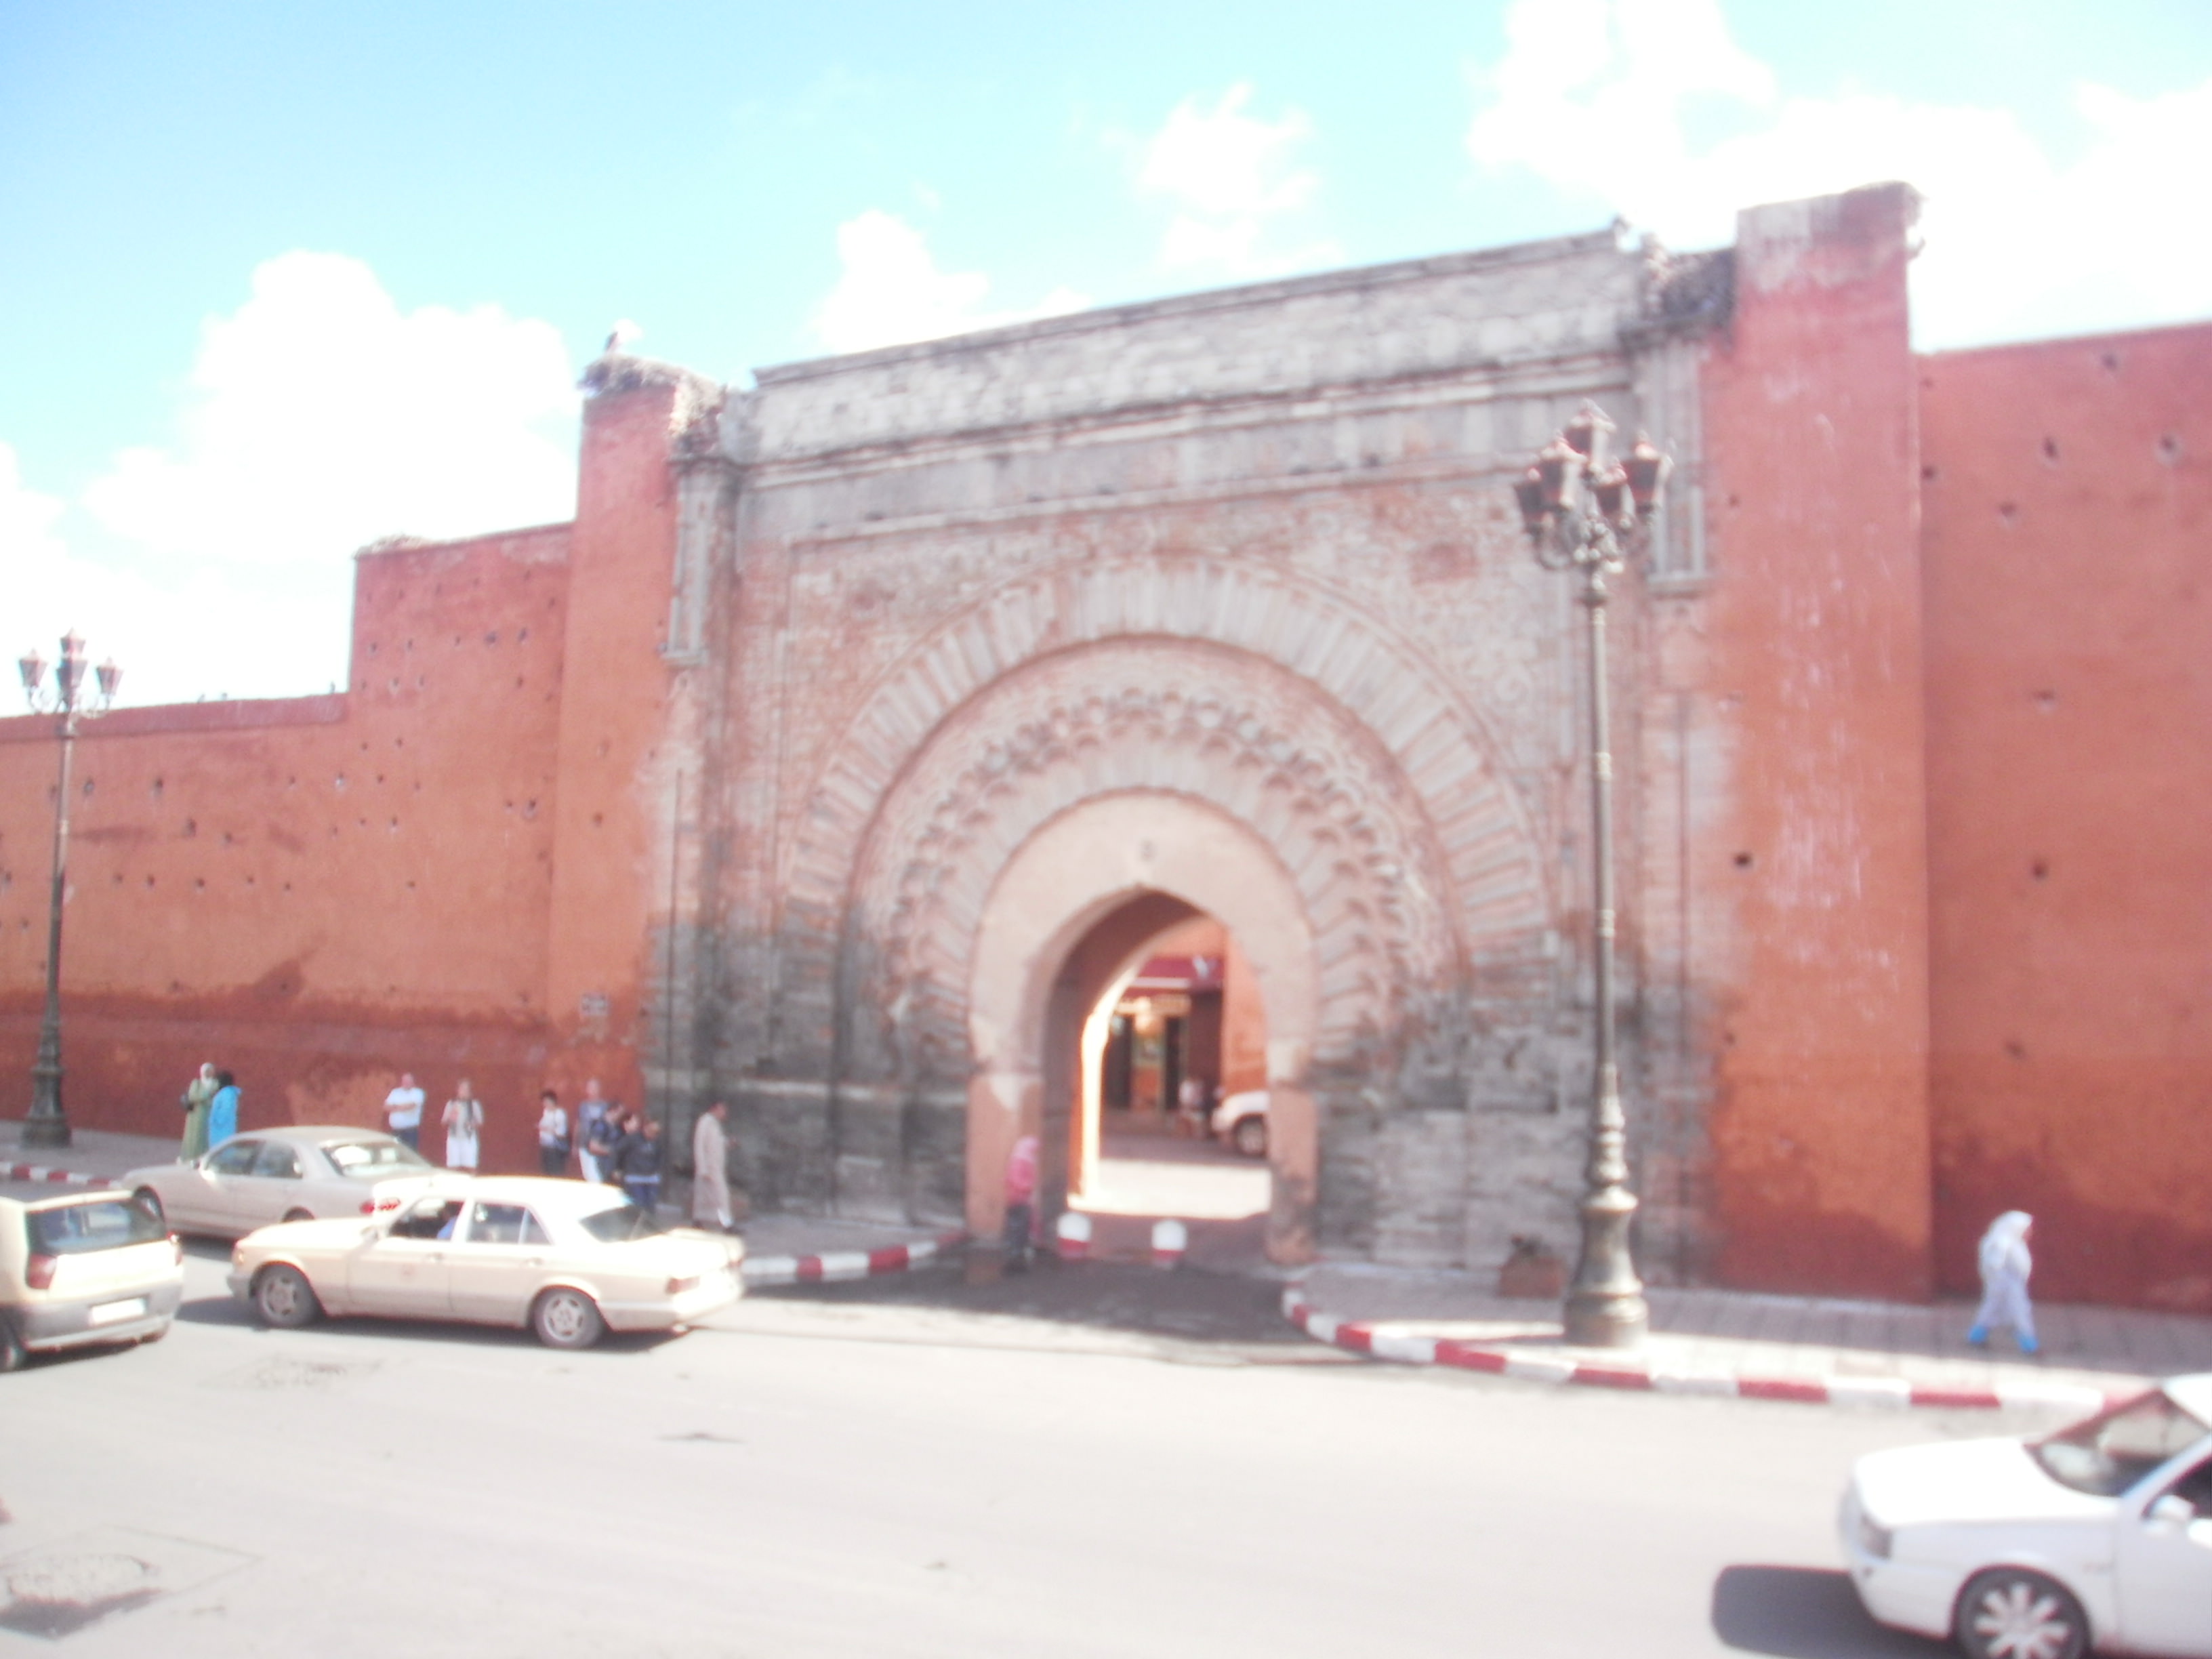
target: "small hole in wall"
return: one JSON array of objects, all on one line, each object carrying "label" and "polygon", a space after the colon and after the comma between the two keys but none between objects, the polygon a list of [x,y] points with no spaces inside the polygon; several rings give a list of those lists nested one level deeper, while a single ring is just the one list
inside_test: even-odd
[{"label": "small hole in wall", "polygon": [[1732,862],[1737,869],[1748,870],[1754,866],[1754,858],[1753,854],[1747,850],[1735,854]]},{"label": "small hole in wall", "polygon": [[2043,456],[2047,463],[2056,465],[2060,458],[2060,449],[2055,439],[2046,436],[2042,444]]},{"label": "small hole in wall", "polygon": [[2161,435],[2157,443],[2157,453],[2161,462],[2169,465],[2176,464],[2181,459],[2182,448],[2181,441],[2176,434],[2169,433]]},{"label": "small hole in wall", "polygon": [[2057,702],[2057,696],[2054,690],[2044,689],[2033,693],[2034,701],[2039,712],[2047,714],[2054,710]]},{"label": "small hole in wall", "polygon": [[2019,511],[2017,503],[2008,501],[1997,503],[1996,512],[2001,520],[2008,526],[2016,521]]},{"label": "small hole in wall", "polygon": [[1727,506],[1731,508],[1736,508],[1740,504],[1740,496],[1731,493],[1727,499]]},{"label": "small hole in wall", "polygon": [[2048,864],[2045,860],[2038,859],[2032,862],[2031,873],[2033,879],[2039,881],[2046,879],[2049,872]]},{"label": "small hole in wall", "polygon": [[594,828],[601,827],[603,823],[603,815],[596,812],[592,815],[592,823]]},{"label": "small hole in wall", "polygon": [[165,787],[164,780],[158,776],[152,780],[150,787],[151,798],[156,801],[161,800]]},{"label": "small hole in wall", "polygon": [[2016,1039],[2007,1040],[2004,1046],[2005,1051],[2009,1057],[2016,1060],[2024,1060],[2027,1057],[2026,1050],[2023,1044]]},{"label": "small hole in wall", "polygon": [[204,878],[195,878],[193,883],[193,888],[196,892],[205,890],[205,883]]},{"label": "small hole in wall", "polygon": [[2120,358],[2117,353],[2107,351],[2101,356],[2101,365],[2109,373],[2117,373],[2120,368]]},{"label": "small hole in wall", "polygon": [[524,627],[519,629],[517,635],[517,642],[520,643],[527,641],[529,637],[529,630],[527,627]]},{"label": "small hole in wall", "polygon": [[195,819],[188,817],[185,822],[181,835],[185,838],[192,838],[197,836],[197,824]]},{"label": "small hole in wall", "polygon": [[144,878],[143,884],[146,889],[152,890],[155,884],[155,878],[149,873]]}]

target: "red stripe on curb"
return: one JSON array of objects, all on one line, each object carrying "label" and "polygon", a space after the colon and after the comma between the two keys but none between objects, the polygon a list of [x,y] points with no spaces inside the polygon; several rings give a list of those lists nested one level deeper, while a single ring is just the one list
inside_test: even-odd
[{"label": "red stripe on curb", "polygon": [[1339,1324],[1334,1338],[1335,1345],[1354,1352],[1372,1354],[1373,1333],[1366,1325],[1354,1323]]},{"label": "red stripe on curb", "polygon": [[1650,1390],[1653,1385],[1650,1372],[1638,1370],[1577,1365],[1569,1380],[1575,1383],[1624,1389]]},{"label": "red stripe on curb", "polygon": [[798,1258],[795,1268],[795,1278],[801,1282],[817,1281],[822,1278],[823,1272],[823,1262],[818,1255]]},{"label": "red stripe on curb", "polygon": [[1827,1403],[1829,1396],[1826,1384],[1816,1380],[1737,1378],[1735,1388],[1739,1397],[1819,1403]]},{"label": "red stripe on curb", "polygon": [[1930,1386],[1915,1386],[1910,1392],[1909,1403],[1915,1407],[1992,1409],[2001,1408],[2002,1402],[1994,1390]]},{"label": "red stripe on curb", "polygon": [[911,1265],[911,1253],[906,1245],[883,1248],[869,1253],[867,1259],[867,1272],[872,1274],[901,1270]]},{"label": "red stripe on curb", "polygon": [[1508,1357],[1501,1352],[1474,1347],[1453,1340],[1438,1340],[1436,1348],[1437,1363],[1457,1368],[1492,1374],[1503,1374],[1506,1369]]}]

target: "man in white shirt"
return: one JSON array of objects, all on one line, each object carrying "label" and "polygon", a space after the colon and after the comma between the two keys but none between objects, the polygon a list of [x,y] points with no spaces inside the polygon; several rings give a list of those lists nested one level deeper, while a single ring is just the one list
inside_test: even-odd
[{"label": "man in white shirt", "polygon": [[387,1095],[385,1103],[388,1128],[394,1136],[410,1148],[419,1150],[419,1133],[425,1096],[410,1073],[402,1073],[398,1085]]},{"label": "man in white shirt", "polygon": [[727,1176],[726,1105],[718,1100],[697,1117],[694,1131],[694,1176],[692,1190],[692,1215],[695,1225],[718,1227],[726,1233],[735,1231],[730,1188]]}]

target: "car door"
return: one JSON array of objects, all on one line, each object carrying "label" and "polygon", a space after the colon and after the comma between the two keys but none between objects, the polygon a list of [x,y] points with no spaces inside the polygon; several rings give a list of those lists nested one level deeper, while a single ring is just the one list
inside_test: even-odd
[{"label": "car door", "polygon": [[357,1311],[397,1317],[438,1319],[450,1317],[449,1256],[464,1200],[455,1196],[431,1193],[419,1197],[404,1209],[387,1231],[370,1237],[351,1253],[347,1263],[347,1301]]},{"label": "car door", "polygon": [[239,1195],[240,1224],[246,1231],[276,1222],[298,1206],[304,1185],[302,1164],[298,1148],[282,1140],[264,1140]]},{"label": "car door", "polygon": [[527,1208],[517,1204],[471,1200],[466,1206],[465,1227],[449,1255],[449,1287],[453,1315],[462,1320],[520,1325],[545,1264],[550,1239],[544,1228]]},{"label": "car door", "polygon": [[242,1205],[251,1188],[252,1170],[264,1144],[258,1137],[236,1137],[224,1143],[209,1154],[199,1167],[197,1180],[185,1183],[182,1194],[189,1201],[177,1218],[182,1223],[200,1225],[229,1235],[240,1234],[260,1224],[241,1220]]},{"label": "car door", "polygon": [[2180,1476],[2157,1483],[2148,1498],[2124,1506],[2115,1556],[2122,1637],[2130,1651],[2200,1659],[2212,1655],[2212,1457],[2201,1457]]}]

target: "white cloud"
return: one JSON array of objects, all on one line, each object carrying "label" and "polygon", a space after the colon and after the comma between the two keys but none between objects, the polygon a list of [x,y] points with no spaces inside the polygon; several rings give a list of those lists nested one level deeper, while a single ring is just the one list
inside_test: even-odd
[{"label": "white cloud", "polygon": [[1051,292],[1037,307],[1024,311],[985,310],[991,280],[984,273],[940,271],[922,233],[897,216],[872,208],[839,225],[836,237],[842,267],[839,279],[811,319],[814,333],[832,352],[845,353],[976,331],[1079,310],[1090,303],[1088,297],[1062,287]]},{"label": "white cloud", "polygon": [[[1516,0],[1503,59],[1471,75],[1481,104],[1466,137],[1471,157],[1490,171],[1525,170],[1599,209],[1613,209],[1680,246],[1729,241],[1737,208],[1901,178],[1923,191],[1925,251],[1912,270],[1916,340],[1924,347],[2137,325],[2212,312],[2212,222],[2177,198],[2171,183],[2175,160],[2212,146],[2212,83],[2145,100],[2085,85],[2076,99],[2091,137],[2082,155],[2056,161],[2008,110],[1915,102],[1873,93],[1815,99],[1781,95],[1771,70],[1734,42],[1717,0]],[[1689,137],[1689,118],[1719,109],[1734,118],[1735,131],[1703,145]]]},{"label": "white cloud", "polygon": [[1317,171],[1295,164],[1295,154],[1312,135],[1312,124],[1304,112],[1291,106],[1273,123],[1245,112],[1254,88],[1240,82],[1225,90],[1209,110],[1194,96],[1183,99],[1146,146],[1135,178],[1139,194],[1167,200],[1174,209],[1161,244],[1160,263],[1171,270],[1207,270],[1235,278],[1264,276],[1340,260],[1342,252],[1332,242],[1315,242],[1291,250],[1269,246],[1269,233],[1282,219],[1311,205],[1321,182]]},{"label": "white cloud", "polygon": [[318,692],[346,678],[354,550],[390,532],[443,538],[564,519],[574,514],[576,396],[567,349],[549,323],[511,318],[496,307],[399,309],[365,264],[341,256],[294,252],[266,262],[253,272],[251,297],[234,313],[207,322],[172,446],[131,447],[82,492],[82,507],[107,535],[82,538],[99,555],[64,544],[66,520],[52,497],[23,489],[10,451],[0,470],[0,563],[16,614],[40,640],[72,625],[125,665],[126,701]]}]

